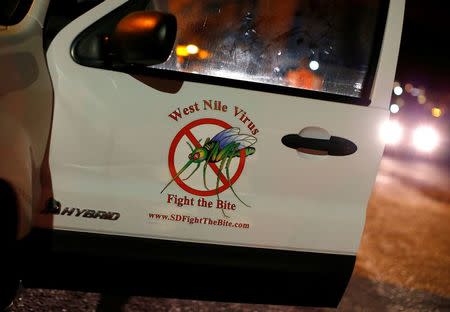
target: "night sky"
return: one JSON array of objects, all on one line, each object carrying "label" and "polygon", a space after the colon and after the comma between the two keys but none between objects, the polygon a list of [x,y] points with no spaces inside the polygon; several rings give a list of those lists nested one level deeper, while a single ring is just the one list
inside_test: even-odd
[{"label": "night sky", "polygon": [[446,1],[430,0],[423,1],[415,0],[406,0],[405,17],[396,78],[403,84],[410,82],[416,87],[425,86],[427,98],[430,98],[447,108],[446,115],[450,115],[450,38],[450,8]]}]

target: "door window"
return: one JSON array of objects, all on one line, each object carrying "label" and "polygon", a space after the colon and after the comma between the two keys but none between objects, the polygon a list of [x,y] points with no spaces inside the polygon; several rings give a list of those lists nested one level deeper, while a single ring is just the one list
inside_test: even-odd
[{"label": "door window", "polygon": [[291,88],[312,90],[357,98],[364,97],[364,89],[370,89],[379,50],[376,38],[378,18],[382,15],[382,0],[351,1],[347,0],[307,0],[303,1],[289,0],[282,1],[224,0],[205,1],[183,0],[155,1],[158,8],[166,9],[177,17],[178,27],[177,44],[167,62],[153,67],[161,69],[282,86]]}]

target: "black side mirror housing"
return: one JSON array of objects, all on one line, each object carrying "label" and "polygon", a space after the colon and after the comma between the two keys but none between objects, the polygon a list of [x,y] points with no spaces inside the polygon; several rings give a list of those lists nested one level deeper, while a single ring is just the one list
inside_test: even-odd
[{"label": "black side mirror housing", "polygon": [[112,34],[104,39],[113,66],[122,64],[127,65],[139,65],[148,66],[163,63],[169,57],[175,42],[177,27],[176,17],[171,14],[152,11],[138,11],[129,14],[120,20],[116,26]]},{"label": "black side mirror housing", "polygon": [[90,26],[76,37],[71,48],[71,54],[74,61],[81,65],[99,68],[119,70],[137,69],[165,62],[169,57],[175,42],[177,29],[177,22],[174,15],[155,11],[142,11],[133,7],[124,6],[106,16]]}]

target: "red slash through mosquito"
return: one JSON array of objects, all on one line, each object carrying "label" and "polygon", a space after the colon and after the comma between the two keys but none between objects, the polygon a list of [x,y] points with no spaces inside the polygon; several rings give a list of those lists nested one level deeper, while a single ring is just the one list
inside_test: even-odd
[{"label": "red slash through mosquito", "polygon": [[[208,164],[215,173],[217,175],[219,175],[221,182],[228,187],[229,187],[229,183],[225,176],[219,170],[219,169],[215,163],[208,163]],[[198,147],[202,147],[201,143],[197,140],[190,130],[185,129],[184,133],[189,139],[194,146],[198,148]]]}]

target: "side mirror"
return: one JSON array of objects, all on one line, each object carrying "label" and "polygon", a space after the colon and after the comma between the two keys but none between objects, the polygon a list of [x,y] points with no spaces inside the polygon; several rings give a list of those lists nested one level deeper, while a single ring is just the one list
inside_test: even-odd
[{"label": "side mirror", "polygon": [[133,10],[128,12],[121,10],[117,10],[99,20],[79,34],[75,39],[71,48],[71,54],[74,61],[81,65],[99,68],[120,70],[129,66],[142,67],[158,64],[165,62],[169,56],[175,43],[177,28],[177,24],[175,16],[170,14],[153,11],[141,11],[126,7],[123,10]]},{"label": "side mirror", "polygon": [[170,14],[153,11],[138,11],[129,14],[119,21],[111,35],[104,38],[107,51],[112,66],[117,65],[141,65],[148,66],[162,63],[167,60],[171,52],[175,42],[177,27],[176,17]]}]

